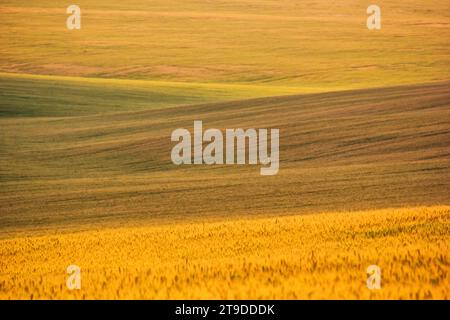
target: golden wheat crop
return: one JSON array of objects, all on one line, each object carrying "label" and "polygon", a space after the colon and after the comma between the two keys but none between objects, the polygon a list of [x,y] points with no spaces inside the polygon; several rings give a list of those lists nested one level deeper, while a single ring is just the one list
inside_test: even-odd
[{"label": "golden wheat crop", "polygon": [[[39,299],[146,298],[218,298],[222,299],[263,298],[326,298],[387,299],[450,298],[450,250],[450,206],[403,209],[390,209],[370,211],[289,216],[274,218],[245,219],[229,221],[84,231],[77,233],[5,239],[0,241],[0,298]],[[366,286],[367,266],[377,264],[382,271],[382,289],[370,291]],[[66,288],[66,267],[76,263],[81,269],[81,289],[71,291]]]}]

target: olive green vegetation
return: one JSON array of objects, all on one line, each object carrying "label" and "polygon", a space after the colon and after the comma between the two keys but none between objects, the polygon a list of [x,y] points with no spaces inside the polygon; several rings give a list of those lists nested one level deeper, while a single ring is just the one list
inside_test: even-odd
[{"label": "olive green vegetation", "polygon": [[143,110],[160,107],[207,102],[234,100],[257,97],[292,94],[302,91],[294,88],[277,86],[218,84],[173,82],[163,81],[148,81],[88,78],[14,74],[0,73],[0,117],[57,117],[90,115],[94,114]]},{"label": "olive green vegetation", "polygon": [[[22,233],[55,231],[155,223],[159,224],[215,218],[224,219],[246,216],[261,216],[443,204],[449,204],[450,164],[450,83],[443,83],[252,99],[219,103],[207,103],[78,116],[24,117],[11,115],[0,118],[0,227],[2,236]],[[280,172],[274,176],[260,176],[259,165],[245,166],[229,165],[175,166],[169,157],[174,144],[170,140],[171,132],[178,127],[193,130],[193,120],[203,120],[203,128],[280,128]],[[105,100],[104,105],[115,104],[128,108],[130,100],[124,95],[122,100],[115,95],[111,100],[95,85],[96,95],[84,95],[84,107],[96,109],[99,95]],[[16,107],[7,110],[21,112],[23,103],[13,97],[33,90],[40,79],[27,83],[22,81],[20,93],[5,92],[12,102],[19,101]],[[48,99],[42,110],[57,110],[60,101]],[[52,96],[63,96],[66,88],[54,86]]]}]

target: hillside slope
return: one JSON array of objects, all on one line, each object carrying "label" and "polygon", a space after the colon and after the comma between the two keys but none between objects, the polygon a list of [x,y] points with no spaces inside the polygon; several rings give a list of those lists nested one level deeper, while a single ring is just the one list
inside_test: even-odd
[{"label": "hillside slope", "polygon": [[[178,106],[137,111],[66,117],[3,116],[0,120],[0,232],[3,237],[16,233],[48,230],[79,229],[158,222],[192,221],[201,218],[221,218],[241,216],[305,213],[422,205],[448,204],[450,180],[450,83],[435,84],[257,99],[222,103]],[[174,166],[169,157],[174,144],[170,140],[171,132],[177,128],[193,129],[193,120],[202,120],[205,128],[280,128],[280,170],[278,175],[264,177],[259,174],[260,166]],[[86,96],[86,104],[96,104]]]}]

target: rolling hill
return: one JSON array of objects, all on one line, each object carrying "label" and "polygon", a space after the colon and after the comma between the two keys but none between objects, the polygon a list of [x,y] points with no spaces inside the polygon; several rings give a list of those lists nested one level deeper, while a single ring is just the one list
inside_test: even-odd
[{"label": "rolling hill", "polygon": [[[76,116],[77,105],[65,106],[65,116],[46,114],[47,110],[57,110],[64,101],[51,98],[61,96],[63,87],[53,86],[51,97],[35,109],[36,116],[24,115],[20,97],[36,88],[36,78],[32,83],[21,82],[21,91],[4,91],[14,107],[2,105],[0,112],[7,115],[1,118],[0,226],[3,237],[16,233],[80,229],[110,226],[195,221],[208,218],[226,219],[239,216],[263,216],[408,206],[445,204],[449,203],[450,151],[450,84],[444,83],[251,99],[226,102],[160,107],[156,105],[146,110],[137,102],[135,111],[130,110],[137,96],[124,92],[109,101],[107,92],[95,85],[96,96],[85,95],[82,108],[99,113]],[[280,128],[280,172],[276,176],[264,177],[259,175],[259,166],[229,166],[225,165],[175,166],[169,157],[174,144],[170,139],[171,132],[177,128],[192,128],[194,120],[202,120],[205,128]],[[124,111],[109,112],[95,108],[101,95],[104,104],[124,105]],[[139,99],[145,101],[145,91]],[[149,105],[153,96],[149,95]]]},{"label": "rolling hill", "polygon": [[[51,0],[1,0],[0,9],[2,24],[0,55],[0,299],[191,299],[449,299],[450,295],[450,195],[450,2],[446,0],[376,1],[381,9],[381,30],[371,31],[366,27],[367,1],[289,0],[119,0],[77,1],[81,9],[81,30],[66,29],[67,3]],[[192,132],[194,121],[202,120],[204,129],[280,129],[280,167],[277,176],[260,176],[261,165],[174,165],[171,160],[171,132],[182,127]],[[376,264],[382,271],[382,290],[367,289],[368,266]],[[82,289],[71,291],[66,286],[68,265],[81,268]]]}]

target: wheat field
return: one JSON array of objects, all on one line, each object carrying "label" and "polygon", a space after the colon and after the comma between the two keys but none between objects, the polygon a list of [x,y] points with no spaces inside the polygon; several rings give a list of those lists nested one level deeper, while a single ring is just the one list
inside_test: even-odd
[{"label": "wheat field", "polygon": [[[0,9],[2,24],[0,55],[0,299],[440,299],[450,298],[450,47],[449,0],[377,1],[382,10],[382,30],[366,30],[366,1],[290,0],[129,0],[77,0],[82,12],[81,30],[66,30],[66,4],[56,0],[1,0]],[[172,131],[178,128],[192,129],[194,120],[202,120],[205,128],[276,128],[280,130],[280,172],[275,176],[261,177],[260,166],[175,166],[170,159]],[[370,290],[366,287],[367,269],[372,264],[382,268],[382,289]],[[66,286],[68,265],[81,267],[81,289],[70,291]]]},{"label": "wheat field", "polygon": [[[18,238],[0,241],[0,298],[43,299],[284,299],[448,299],[450,295],[450,206],[389,209],[359,212],[346,212],[250,219],[145,227],[91,230],[86,232]],[[81,289],[71,291],[66,288],[66,267],[72,263],[81,267]],[[380,290],[370,290],[366,287],[367,267],[374,264],[381,268],[382,283]]]}]

